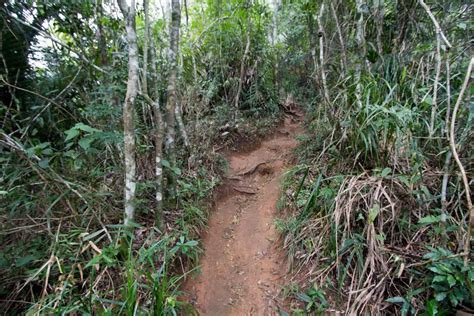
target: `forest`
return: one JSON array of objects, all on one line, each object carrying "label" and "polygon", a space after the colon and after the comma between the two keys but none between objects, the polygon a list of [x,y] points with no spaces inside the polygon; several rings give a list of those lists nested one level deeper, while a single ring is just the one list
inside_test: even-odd
[{"label": "forest", "polygon": [[474,169],[474,37],[474,3],[463,0],[0,0],[0,315],[474,315],[473,197]]}]

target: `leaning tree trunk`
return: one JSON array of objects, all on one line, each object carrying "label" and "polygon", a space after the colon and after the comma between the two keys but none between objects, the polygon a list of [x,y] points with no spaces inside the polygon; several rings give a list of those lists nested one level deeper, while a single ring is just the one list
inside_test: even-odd
[{"label": "leaning tree trunk", "polygon": [[126,26],[128,46],[128,56],[129,54],[128,67],[129,71],[128,76],[126,96],[123,108],[124,142],[125,170],[125,214],[124,221],[125,225],[129,225],[134,218],[135,206],[134,204],[136,188],[136,168],[135,153],[134,116],[134,106],[138,91],[138,54],[137,37],[135,27],[135,1],[132,0],[129,7],[126,0],[118,0],[118,4],[123,15],[126,21]]},{"label": "leaning tree trunk", "polygon": [[[177,103],[177,92],[176,86],[178,61],[177,61],[179,45],[180,13],[180,4],[179,0],[172,0],[171,19],[170,46],[169,61],[170,67],[168,85],[167,91],[166,116],[167,132],[165,145],[167,150],[169,163],[172,167],[176,167],[176,155],[175,144],[176,140],[175,119],[175,114]],[[170,192],[173,198],[175,197],[176,185],[176,177],[173,172],[170,172],[169,177],[169,183],[168,183]]]}]

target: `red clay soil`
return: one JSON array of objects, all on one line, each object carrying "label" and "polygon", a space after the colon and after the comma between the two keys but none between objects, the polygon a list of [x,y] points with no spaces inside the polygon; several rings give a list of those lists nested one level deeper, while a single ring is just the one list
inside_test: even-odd
[{"label": "red clay soil", "polygon": [[189,298],[200,315],[220,316],[235,315],[275,315],[282,304],[278,298],[286,268],[283,253],[278,242],[278,235],[275,228],[276,206],[280,191],[280,181],[292,158],[292,149],[298,145],[294,137],[302,132],[298,123],[287,117],[284,123],[275,134],[262,141],[259,147],[249,152],[231,153],[227,156],[230,168],[223,190],[228,194],[221,194],[216,203],[210,219],[208,231],[203,235],[204,254],[201,259],[201,274],[188,280],[184,288],[189,294]]}]

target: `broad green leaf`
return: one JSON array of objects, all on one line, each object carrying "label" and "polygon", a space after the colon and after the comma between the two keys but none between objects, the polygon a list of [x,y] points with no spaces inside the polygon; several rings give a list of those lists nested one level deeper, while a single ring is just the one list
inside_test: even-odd
[{"label": "broad green leaf", "polygon": [[447,281],[449,285],[451,288],[456,284],[456,280],[455,279],[452,275],[448,275],[447,277]]},{"label": "broad green leaf", "polygon": [[65,140],[65,142],[67,142],[73,139],[80,134],[80,131],[78,129],[74,128],[71,129],[64,132],[67,136]]},{"label": "broad green leaf", "polygon": [[84,137],[80,139],[78,143],[80,147],[84,149],[86,151],[90,148],[92,143],[94,139],[91,137]]},{"label": "broad green leaf", "polygon": [[92,133],[97,132],[101,132],[101,130],[94,128],[83,123],[77,123],[74,127],[74,129],[77,129],[85,132]]},{"label": "broad green leaf", "polygon": [[39,167],[43,169],[47,169],[49,166],[49,159],[44,159],[38,162]]},{"label": "broad green leaf", "polygon": [[435,296],[436,301],[442,301],[447,297],[447,293],[445,292],[439,292],[441,293],[437,293]]},{"label": "broad green leaf", "polygon": [[437,274],[446,275],[446,273],[437,267],[433,266],[427,268],[429,269],[429,270]]},{"label": "broad green leaf", "polygon": [[392,172],[392,169],[390,168],[386,168],[382,170],[381,177],[385,178],[387,176]]},{"label": "broad green leaf", "polygon": [[189,241],[185,244],[188,246],[193,247],[198,245],[198,241],[192,240],[190,241]]},{"label": "broad green leaf", "polygon": [[380,210],[380,207],[378,203],[376,203],[371,209],[369,213],[368,219],[369,223],[371,223],[372,224],[375,220]]},{"label": "broad green leaf", "polygon": [[411,185],[410,181],[409,181],[408,177],[407,177],[404,175],[399,175],[398,178],[401,182],[407,186],[407,187]]},{"label": "broad green leaf", "polygon": [[170,164],[168,160],[163,159],[162,162],[162,166],[166,168],[170,168]]},{"label": "broad green leaf", "polygon": [[85,268],[87,268],[99,263],[101,261],[102,257],[101,255],[97,255],[89,261],[86,265]]},{"label": "broad green leaf", "polygon": [[424,225],[435,223],[439,223],[441,220],[440,216],[433,216],[432,215],[424,217],[419,220],[418,224],[426,224]]},{"label": "broad green leaf", "polygon": [[312,300],[309,296],[304,293],[300,293],[298,294],[297,295],[298,299],[307,303],[313,302],[312,301]]}]

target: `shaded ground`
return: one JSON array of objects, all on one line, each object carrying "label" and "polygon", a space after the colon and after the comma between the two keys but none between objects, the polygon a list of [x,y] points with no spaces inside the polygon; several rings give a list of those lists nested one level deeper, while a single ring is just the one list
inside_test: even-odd
[{"label": "shaded ground", "polygon": [[278,297],[280,289],[279,283],[286,270],[283,260],[283,253],[278,247],[276,230],[274,224],[276,205],[280,189],[280,179],[290,161],[292,149],[298,145],[295,138],[301,131],[299,124],[290,118],[286,118],[284,123],[275,134],[267,138],[255,149],[249,152],[231,153],[227,157],[230,167],[227,183],[221,189],[226,192],[219,197],[210,219],[208,231],[203,237],[205,253],[201,259],[201,274],[194,278],[189,279],[185,287],[190,296],[190,300],[201,315],[271,315],[277,313],[279,304]]}]

